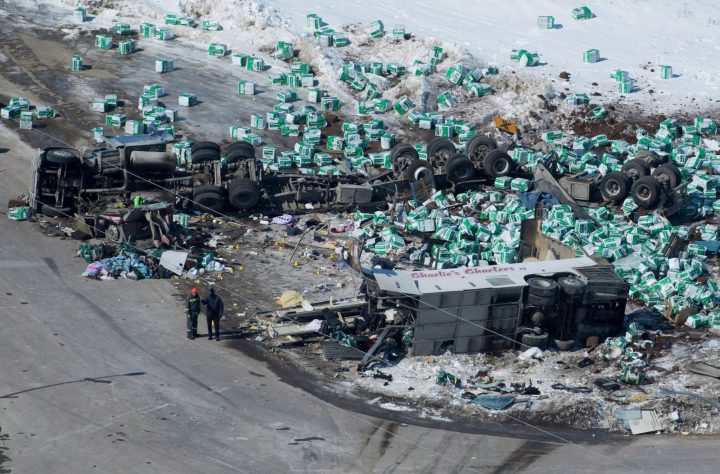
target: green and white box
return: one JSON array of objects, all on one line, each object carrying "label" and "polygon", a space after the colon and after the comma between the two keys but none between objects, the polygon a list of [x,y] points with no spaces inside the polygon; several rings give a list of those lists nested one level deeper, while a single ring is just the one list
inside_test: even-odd
[{"label": "green and white box", "polygon": [[265,67],[264,59],[252,56],[248,56],[246,64],[246,69],[254,71],[264,71]]},{"label": "green and white box", "polygon": [[80,71],[84,69],[82,56],[78,55],[74,55],[72,58],[72,65],[71,67],[72,71]]},{"label": "green and white box", "polygon": [[5,119],[10,119],[15,118],[20,116],[21,111],[20,107],[14,106],[7,106],[0,109],[0,117],[4,118]]},{"label": "green and white box", "polygon": [[526,51],[519,57],[518,61],[521,65],[525,67],[531,67],[535,66],[539,64],[540,60],[539,54]]},{"label": "green and white box", "polygon": [[105,116],[105,124],[117,127],[121,127],[125,125],[127,118],[124,114],[110,114]]},{"label": "green and white box", "polygon": [[94,100],[92,104],[92,110],[96,112],[106,112],[108,108],[108,103],[104,100]]},{"label": "green and white box", "polygon": [[277,93],[277,97],[278,101],[285,103],[293,102],[293,101],[297,100],[297,94],[295,91],[291,90],[285,90],[287,91],[282,91]]},{"label": "green and white box", "polygon": [[698,133],[705,135],[713,135],[717,134],[718,129],[717,124],[715,121],[709,118],[703,118],[699,117],[694,119],[694,125],[696,128]]},{"label": "green and white box", "polygon": [[155,36],[155,32],[156,28],[154,24],[145,22],[141,23],[139,28],[141,37],[150,38]]},{"label": "green and white box", "polygon": [[590,9],[586,6],[582,6],[580,7],[574,8],[571,12],[572,17],[577,20],[584,20],[593,18],[593,14]]},{"label": "green and white box", "polygon": [[333,96],[325,96],[321,98],[320,105],[321,110],[326,111],[336,111],[340,110],[340,98]]},{"label": "green and white box", "polygon": [[236,125],[237,126],[230,126],[229,129],[230,135],[232,139],[239,139],[243,138],[247,134],[251,133],[251,129],[248,127]]},{"label": "green and white box", "polygon": [[86,18],[86,9],[82,7],[77,7],[79,8],[74,9],[73,15],[76,22],[84,22]]},{"label": "green and white box", "polygon": [[165,116],[169,122],[176,122],[178,119],[178,110],[176,109],[166,109],[165,112]]},{"label": "green and white box", "polygon": [[583,62],[586,63],[595,63],[599,61],[600,57],[600,53],[598,49],[592,49],[585,51],[583,54]]},{"label": "green and white box", "polygon": [[448,138],[454,136],[454,132],[455,128],[452,124],[435,124],[435,135],[439,137],[443,137]]},{"label": "green and white box", "polygon": [[36,117],[39,119],[45,119],[54,118],[55,116],[55,111],[52,107],[46,106],[39,106],[41,107],[36,107],[35,112]]},{"label": "green and white box", "polygon": [[180,106],[184,106],[187,107],[195,105],[197,102],[197,98],[196,94],[188,93],[183,93],[179,95],[178,103]]},{"label": "green and white box", "polygon": [[236,66],[245,67],[246,68],[248,55],[246,54],[238,53],[234,53],[231,57],[231,63]]},{"label": "green and white box", "polygon": [[118,23],[114,25],[114,30],[115,34],[122,35],[129,35],[134,33],[130,24],[124,23]]},{"label": "green and white box", "polygon": [[255,83],[241,80],[238,83],[238,88],[237,88],[239,96],[240,95],[254,95],[255,93]]},{"label": "green and white box", "polygon": [[212,56],[218,57],[222,57],[226,55],[228,50],[227,45],[222,43],[211,43],[208,47],[208,54]]},{"label": "green and white box", "polygon": [[276,151],[277,151],[275,147],[269,147],[267,146],[262,148],[262,159],[265,160],[272,160],[274,161],[276,155]]},{"label": "green and white box", "polygon": [[141,110],[144,108],[148,106],[156,106],[157,104],[157,96],[148,94],[144,94],[139,97],[138,102],[138,109]]},{"label": "green and white box", "polygon": [[464,77],[463,71],[454,66],[450,66],[450,67],[445,74],[445,78],[454,84],[459,85],[462,81]]},{"label": "green and white box", "polygon": [[131,40],[123,40],[118,43],[118,50],[121,55],[127,55],[133,53],[135,50],[136,44],[135,40],[129,39]]},{"label": "green and white box", "polygon": [[290,59],[294,56],[294,51],[292,43],[281,41],[276,42],[276,49],[273,54],[273,57],[278,60],[286,61]]},{"label": "green and white box", "polygon": [[659,72],[659,77],[662,79],[669,79],[673,77],[672,66],[666,65],[660,65],[658,66]]},{"label": "green and white box", "polygon": [[125,133],[128,134],[134,135],[138,134],[142,134],[144,129],[142,121],[134,120],[127,120],[125,124]]},{"label": "green and white box", "polygon": [[117,94],[112,93],[114,94],[106,94],[104,99],[110,109],[116,108],[118,104],[118,101]]},{"label": "green and white box", "polygon": [[218,31],[222,30],[222,27],[219,22],[216,21],[204,20],[201,23],[201,29],[204,31]]},{"label": "green and white box", "polygon": [[610,78],[620,82],[630,79],[630,76],[628,71],[617,69],[619,70],[615,70],[610,74]]},{"label": "green and white box", "polygon": [[157,59],[155,62],[155,71],[159,73],[163,73],[170,72],[174,69],[174,61],[170,59]]},{"label": "green and white box", "polygon": [[554,29],[555,24],[554,23],[555,20],[553,16],[539,16],[537,19],[537,27],[541,29]]},{"label": "green and white box", "polygon": [[628,79],[626,80],[618,83],[618,92],[622,94],[632,93],[634,88],[634,80],[632,79]]},{"label": "green and white box", "polygon": [[113,46],[113,41],[112,36],[108,35],[101,34],[95,36],[95,46],[104,49],[111,49]]},{"label": "green and white box", "polygon": [[251,120],[251,127],[256,129],[261,130],[265,129],[267,125],[266,120],[264,115],[260,114],[251,114],[250,118]]},{"label": "green and white box", "polygon": [[314,13],[309,13],[311,14],[306,15],[306,27],[310,29],[317,30],[319,30],[322,26],[322,21],[321,17]]},{"label": "green and white box", "polygon": [[102,127],[97,127],[92,130],[93,134],[93,140],[98,143],[102,143],[105,141],[104,128]]},{"label": "green and white box", "polygon": [[143,93],[145,95],[149,95],[158,98],[165,96],[166,94],[164,87],[158,84],[150,84],[144,86]]},{"label": "green and white box", "polygon": [[403,115],[411,109],[415,107],[415,104],[411,101],[409,97],[405,96],[401,96],[392,106],[399,115]]},{"label": "green and white box", "polygon": [[344,34],[338,33],[337,32],[332,34],[332,44],[336,47],[343,47],[349,45],[349,40]]},{"label": "green and white box", "polygon": [[370,36],[374,38],[382,37],[384,34],[384,26],[381,20],[376,20],[368,25],[366,29]]},{"label": "green and white box", "polygon": [[174,38],[175,36],[173,31],[169,29],[165,28],[156,28],[154,32],[154,35],[156,39],[163,40],[170,40]]},{"label": "green and white box", "polygon": [[437,97],[437,101],[439,108],[444,109],[449,109],[457,105],[457,100],[455,99],[450,91],[442,91]]},{"label": "green and white box", "polygon": [[263,138],[258,135],[250,133],[251,134],[247,134],[240,139],[245,142],[249,143],[254,146],[258,146],[262,144],[262,139]]},{"label": "green and white box", "polygon": [[404,40],[406,35],[405,26],[401,24],[397,24],[393,26],[392,34],[393,40],[398,41]]},{"label": "green and white box", "polygon": [[29,111],[21,111],[19,121],[19,128],[22,129],[32,129],[32,123],[33,113]]}]

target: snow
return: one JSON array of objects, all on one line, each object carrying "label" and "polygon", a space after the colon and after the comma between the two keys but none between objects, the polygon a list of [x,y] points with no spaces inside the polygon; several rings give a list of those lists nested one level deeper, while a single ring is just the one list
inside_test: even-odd
[{"label": "snow", "polygon": [[[683,395],[666,396],[666,389],[695,394],[717,401],[720,394],[720,382],[712,378],[691,373],[683,368],[692,361],[705,361],[715,365],[720,358],[720,344],[718,338],[711,337],[701,342],[687,340],[677,333],[671,349],[653,361],[647,374],[651,381],[639,387],[622,384],[621,390],[610,392],[601,390],[592,383],[598,378],[617,379],[621,369],[613,363],[598,360],[592,365],[582,368],[576,364],[585,357],[597,359],[597,354],[579,350],[571,352],[545,351],[543,360],[534,359],[522,360],[511,350],[500,355],[478,354],[446,354],[429,357],[405,357],[397,364],[379,368],[382,372],[393,377],[391,382],[371,377],[369,371],[349,382],[371,393],[380,393],[393,399],[392,404],[420,407],[425,404],[445,407],[445,412],[438,414],[452,416],[460,413],[489,418],[507,415],[527,422],[562,423],[585,429],[599,428],[622,431],[622,425],[615,415],[617,410],[632,409],[656,410],[670,431],[708,433],[720,431],[720,414],[708,404],[694,397]],[[465,391],[471,391],[475,394],[495,392],[480,388],[484,382],[503,382],[508,395],[533,402],[529,405],[520,402],[501,412],[484,409],[461,397]],[[441,370],[460,378],[462,386],[438,385],[435,380]],[[591,393],[579,393],[551,388],[557,382],[569,387],[590,387]],[[539,389],[540,395],[521,395],[521,387],[531,385]]]},{"label": "snow", "polygon": [[[359,22],[365,25],[376,19],[382,20],[387,31],[397,24],[405,24],[406,31],[421,37],[433,37],[456,43],[481,61],[499,66],[502,71],[513,70],[525,77],[555,82],[556,89],[569,88],[571,92],[601,92],[603,103],[619,99],[616,83],[608,75],[615,69],[627,70],[637,80],[640,91],[625,96],[625,102],[640,105],[648,112],[686,112],[716,106],[720,95],[720,80],[716,60],[720,52],[720,3],[714,0],[690,0],[679,2],[664,0],[619,0],[579,2],[575,0],[523,0],[521,9],[518,2],[447,0],[442,2],[416,1],[410,10],[401,0],[368,0],[342,3],[342,8],[337,8],[338,3],[316,0],[267,0],[300,31],[304,27],[306,13],[316,13],[333,26]],[[514,47],[539,52],[543,65],[524,69],[509,59],[509,53]],[[589,20],[573,20],[570,11],[581,4],[589,7],[597,17]],[[537,16],[555,16],[556,30],[542,30],[536,27]],[[592,48],[599,49],[602,61],[592,64],[582,63],[582,52]],[[659,79],[658,64],[671,65],[677,77],[667,80]],[[557,77],[562,70],[571,73],[570,82],[564,82]]]}]

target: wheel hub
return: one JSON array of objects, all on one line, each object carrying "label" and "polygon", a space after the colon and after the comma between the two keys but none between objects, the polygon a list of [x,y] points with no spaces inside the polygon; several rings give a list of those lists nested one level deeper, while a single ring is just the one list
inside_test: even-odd
[{"label": "wheel hub", "polygon": [[493,171],[497,174],[502,174],[507,172],[508,167],[508,163],[504,160],[498,160],[493,163]]}]

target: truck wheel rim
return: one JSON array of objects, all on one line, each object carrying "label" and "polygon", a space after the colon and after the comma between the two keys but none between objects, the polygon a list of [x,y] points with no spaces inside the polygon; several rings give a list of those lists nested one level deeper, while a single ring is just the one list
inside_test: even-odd
[{"label": "truck wheel rim", "polygon": [[607,191],[610,196],[615,196],[619,194],[620,192],[620,187],[619,185],[616,181],[612,180],[607,183],[606,188]]},{"label": "truck wheel rim", "polygon": [[640,198],[644,199],[648,199],[651,195],[650,189],[649,186],[645,185],[639,185],[637,189],[637,194]]},{"label": "truck wheel rim", "polygon": [[504,174],[508,171],[509,165],[507,161],[508,160],[503,159],[501,160],[496,160],[493,164],[493,171],[497,174]]},{"label": "truck wheel rim", "polygon": [[471,155],[476,160],[482,160],[489,150],[489,149],[488,145],[484,144],[479,144],[473,148]]}]

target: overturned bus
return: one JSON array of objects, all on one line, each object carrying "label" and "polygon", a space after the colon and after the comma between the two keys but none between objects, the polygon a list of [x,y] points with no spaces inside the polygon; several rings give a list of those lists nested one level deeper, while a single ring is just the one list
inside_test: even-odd
[{"label": "overturned bus", "polygon": [[601,340],[606,337],[618,335],[622,329],[629,287],[601,257],[581,257],[546,261],[527,261],[523,263],[442,270],[405,271],[375,270],[367,288],[370,304],[378,311],[395,309],[403,320],[413,327],[412,355],[437,355],[449,349],[456,353],[492,351],[519,343],[528,346],[545,347],[551,345],[566,349],[574,342],[584,346],[589,337],[596,336]]}]

